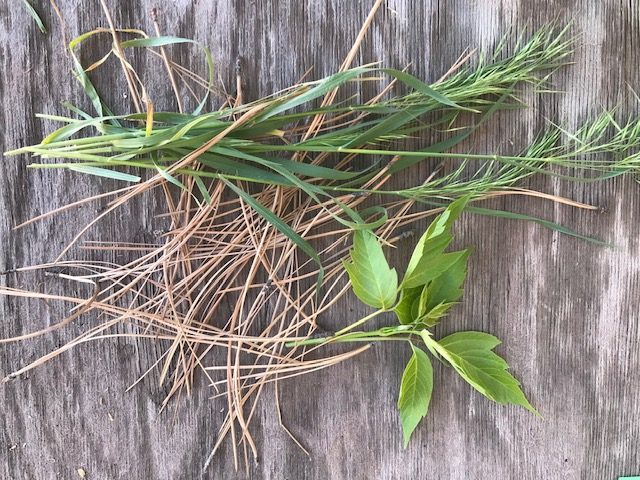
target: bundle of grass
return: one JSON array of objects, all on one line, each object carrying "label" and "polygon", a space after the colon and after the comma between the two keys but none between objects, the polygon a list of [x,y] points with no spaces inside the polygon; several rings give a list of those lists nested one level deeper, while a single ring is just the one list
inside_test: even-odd
[{"label": "bundle of grass", "polygon": [[[134,259],[124,264],[67,260],[65,256],[91,225],[84,227],[53,263],[16,269],[17,272],[65,267],[65,278],[91,285],[87,299],[42,294],[11,288],[0,288],[0,294],[61,300],[75,305],[70,316],[52,328],[7,340],[25,339],[61,327],[83,314],[100,312],[102,321],[72,342],[11,374],[17,376],[82,342],[122,336],[169,342],[157,364],[160,383],[171,383],[164,405],[184,389],[190,392],[196,372],[203,374],[217,396],[227,398],[227,416],[213,451],[230,435],[237,467],[240,452],[258,454],[249,428],[257,405],[266,385],[333,365],[366,350],[372,341],[399,340],[410,343],[412,353],[398,400],[406,442],[426,411],[431,393],[431,367],[426,353],[414,344],[419,339],[431,353],[447,360],[471,385],[496,402],[518,404],[533,410],[503,360],[491,351],[498,339],[478,332],[465,332],[436,341],[431,330],[460,298],[469,251],[444,252],[451,239],[450,226],[461,211],[542,220],[477,207],[477,202],[499,195],[531,195],[584,208],[591,207],[520,186],[532,174],[553,175],[569,181],[600,180],[638,170],[639,121],[633,120],[620,126],[608,112],[571,135],[552,125],[518,154],[459,153],[454,149],[499,110],[521,108],[516,88],[525,83],[542,90],[552,72],[566,62],[572,46],[566,30],[540,29],[528,41],[520,40],[513,55],[503,56],[501,43],[493,56],[469,67],[467,54],[435,84],[429,85],[405,72],[372,65],[350,68],[360,42],[354,46],[339,72],[321,80],[306,82],[248,104],[229,97],[218,111],[203,114],[204,100],[194,113],[172,112],[154,112],[152,102],[126,56],[127,48],[159,48],[173,86],[183,80],[191,91],[199,85],[211,92],[213,79],[204,79],[170,61],[161,47],[189,40],[147,35],[137,30],[116,30],[107,14],[112,29],[97,29],[71,42],[71,52],[89,36],[106,33],[113,37],[114,48],[100,61],[85,70],[74,53],[77,75],[96,109],[95,116],[69,105],[78,118],[42,116],[65,124],[38,143],[6,154],[28,153],[60,162],[32,164],[33,168],[63,168],[133,183],[101,197],[113,196],[107,209],[95,219],[95,223],[134,197],[157,189],[163,193],[169,227],[160,245],[90,242],[83,246],[96,252],[127,251]],[[137,114],[113,115],[100,99],[86,72],[97,68],[110,54],[120,58]],[[401,281],[385,260],[381,245],[394,245],[405,236],[401,229],[440,213],[422,237]],[[350,291],[348,277],[357,296],[376,311],[335,333],[318,331],[322,315]],[[385,80],[387,84],[367,102],[335,101],[337,90]],[[424,162],[433,164],[432,174],[412,186],[398,190],[393,179]],[[361,330],[371,317],[394,310],[399,324],[370,331]],[[326,344],[357,343],[354,350],[324,354]],[[432,144],[403,149],[402,142],[423,142],[434,134],[444,138]],[[377,1],[358,38],[362,38],[378,5]],[[474,364],[471,352],[482,352],[480,364]],[[129,333],[116,333],[116,326],[129,325]],[[552,228],[578,235],[550,222],[542,222]],[[120,42],[122,33],[136,38]],[[406,93],[391,93],[400,85]],[[94,200],[84,199],[65,209]]]}]

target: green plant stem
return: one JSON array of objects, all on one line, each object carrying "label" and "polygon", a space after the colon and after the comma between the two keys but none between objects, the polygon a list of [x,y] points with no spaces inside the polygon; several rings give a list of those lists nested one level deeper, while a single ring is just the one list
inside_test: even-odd
[{"label": "green plant stem", "polygon": [[371,319],[382,313],[389,311],[390,310],[378,310],[366,316],[346,327],[336,332],[335,335],[337,337],[341,336],[350,331],[362,325]]},{"label": "green plant stem", "polygon": [[[378,330],[365,332],[354,332],[341,334],[337,333],[328,337],[312,338],[299,341],[289,342],[285,344],[288,347],[318,345],[329,343],[371,342],[384,341],[409,341],[412,335],[420,335],[419,331],[409,329],[404,325],[399,325],[395,327],[384,327]],[[402,335],[401,337],[396,335]]]},{"label": "green plant stem", "polygon": [[369,334],[366,336],[353,336],[347,335],[339,337],[333,336],[314,338],[300,341],[288,342],[284,345],[289,348],[299,346],[321,345],[327,343],[341,343],[364,342],[391,341],[406,341],[410,340],[410,336],[396,337],[390,337],[370,335],[371,332],[361,332]]}]

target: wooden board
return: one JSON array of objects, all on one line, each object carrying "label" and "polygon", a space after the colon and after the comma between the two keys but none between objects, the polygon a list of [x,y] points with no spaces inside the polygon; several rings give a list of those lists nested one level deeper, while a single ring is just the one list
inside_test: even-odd
[{"label": "wooden board", "polygon": [[[543,418],[536,418],[522,409],[496,406],[474,392],[448,369],[435,367],[436,386],[429,416],[403,451],[395,404],[401,371],[408,354],[404,346],[379,345],[348,363],[280,385],[284,422],[311,452],[310,459],[281,430],[269,391],[253,422],[261,457],[247,477],[259,479],[611,479],[640,473],[640,366],[638,225],[640,187],[630,179],[570,187],[561,181],[540,181],[540,188],[603,207],[603,213],[588,213],[538,200],[508,199],[494,205],[547,218],[614,243],[617,248],[604,248],[552,232],[534,224],[467,216],[457,229],[460,244],[475,244],[465,300],[438,333],[467,328],[490,331],[505,341],[500,348]],[[159,350],[152,342],[106,341],[81,346],[29,374],[0,387],[0,479],[77,479],[80,467],[89,479],[150,479],[235,478],[228,443],[203,476],[201,470],[215,440],[225,404],[210,401],[205,387],[159,414],[163,393],[150,378],[129,393],[124,391],[158,356]],[[572,65],[552,77],[561,94],[528,97],[532,109],[491,124],[475,137],[469,148],[491,151],[531,139],[547,118],[571,127],[602,109],[622,104],[624,114],[640,111],[629,88],[640,89],[640,8],[635,0],[584,1],[450,0],[387,0],[374,21],[356,62],[380,61],[399,68],[410,63],[416,76],[432,81],[439,77],[466,47],[490,49],[511,27],[515,34],[551,21],[573,22],[573,31],[581,36]],[[109,1],[119,26],[140,26],[151,32],[150,8],[158,6],[163,33],[194,38],[212,47],[217,75],[232,86],[236,59],[242,59],[246,98],[253,99],[295,82],[310,66],[316,79],[336,70],[346,54],[371,6],[369,1],[145,1]],[[63,49],[62,30],[46,0],[33,1],[51,32],[43,36],[18,1],[0,3],[0,149],[5,150],[37,141],[53,126],[34,117],[37,112],[61,113],[63,99],[88,108],[88,103],[70,74],[71,64]],[[94,204],[14,232],[12,226],[46,210],[114,187],[113,183],[67,173],[26,170],[27,158],[4,158],[0,165],[0,271],[50,260],[102,206]],[[0,298],[0,338],[28,332],[53,323],[65,312],[60,306],[17,299]],[[151,214],[162,208],[152,197],[133,203],[89,233],[87,238],[149,239],[155,237]],[[87,318],[57,333],[17,344],[0,345],[0,373],[4,375],[73,338],[96,319]],[[58,0],[70,37],[106,23],[97,0]],[[127,106],[124,81],[115,67],[97,81],[100,90],[122,112]],[[49,290],[55,288],[50,278],[10,274],[0,279],[4,284]],[[149,63],[147,78],[160,108],[173,108],[169,88],[152,78],[156,63]],[[204,67],[198,54],[186,49],[169,49],[178,62],[196,70]],[[95,42],[82,53],[86,61],[98,58],[105,45]],[[356,304],[330,314],[331,319],[355,314]]]}]

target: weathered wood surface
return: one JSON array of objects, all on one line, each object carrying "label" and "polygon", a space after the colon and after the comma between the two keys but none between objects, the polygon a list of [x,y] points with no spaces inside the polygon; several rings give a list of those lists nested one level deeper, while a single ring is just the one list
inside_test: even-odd
[{"label": "weathered wood surface", "polygon": [[[308,459],[279,428],[272,402],[264,401],[254,424],[261,453],[259,464],[252,467],[249,478],[300,479],[608,479],[640,473],[640,365],[638,299],[638,236],[639,186],[629,179],[597,185],[571,186],[548,180],[543,186],[548,191],[606,207],[606,213],[587,213],[532,200],[504,199],[503,206],[549,218],[617,244],[615,249],[600,248],[527,223],[468,217],[457,227],[461,244],[475,244],[465,300],[439,332],[471,327],[496,333],[505,343],[500,349],[544,418],[536,418],[522,409],[496,406],[471,390],[449,370],[436,366],[436,387],[430,413],[406,451],[402,447],[395,401],[406,352],[401,346],[379,345],[352,362],[281,385],[284,421],[313,455]],[[22,378],[0,387],[0,479],[73,479],[81,467],[90,479],[146,478],[197,479],[215,438],[224,405],[208,400],[204,387],[163,415],[157,414],[163,394],[150,379],[128,394],[124,391],[159,354],[152,343],[107,341],[79,347]],[[388,0],[374,21],[357,62],[380,60],[395,67],[410,64],[419,77],[436,80],[468,45],[489,48],[512,26],[516,32],[554,20],[570,21],[581,38],[574,64],[555,75],[558,95],[531,98],[532,110],[493,124],[474,138],[473,149],[495,149],[530,138],[547,117],[571,126],[606,107],[621,104],[631,113],[639,111],[626,84],[640,90],[640,11],[636,1],[516,1]],[[251,99],[292,83],[312,65],[317,78],[337,69],[368,11],[371,2],[321,1],[110,1],[118,25],[151,28],[149,10],[159,6],[163,32],[193,38],[211,46],[219,76],[232,86],[236,56],[243,57],[246,94]],[[38,112],[61,112],[60,100],[88,104],[70,74],[70,60],[62,53],[61,30],[46,1],[34,2],[51,31],[43,37],[17,0],[0,3],[0,147],[4,150],[39,140],[50,125],[33,117]],[[86,207],[16,232],[10,227],[50,208],[110,188],[113,184],[62,172],[27,171],[25,158],[8,158],[0,162],[0,270],[49,260],[100,207]],[[0,337],[36,330],[57,320],[63,312],[59,306],[4,298],[0,299]],[[19,344],[0,346],[0,373],[4,375],[74,337],[91,319],[85,319],[60,332]],[[154,225],[144,217],[158,208],[152,198],[130,205],[88,237],[149,238]],[[58,0],[70,37],[106,22],[96,0]],[[115,67],[99,81],[99,87],[120,109],[125,107],[123,80]],[[228,445],[220,452],[203,478],[235,478]],[[29,285],[45,290],[53,288],[47,278],[9,275],[0,280],[10,286]],[[201,68],[201,59],[187,49],[171,51],[183,65]],[[170,108],[170,90],[154,81],[156,95]],[[357,314],[348,308],[334,312],[335,319]]]}]

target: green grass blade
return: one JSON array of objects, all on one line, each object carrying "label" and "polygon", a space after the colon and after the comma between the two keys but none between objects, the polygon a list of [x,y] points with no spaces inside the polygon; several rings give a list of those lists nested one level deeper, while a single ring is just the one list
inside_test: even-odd
[{"label": "green grass blade", "polygon": [[173,176],[154,161],[154,164],[158,172],[164,179],[183,190],[187,190],[186,186],[179,180]]},{"label": "green grass blade", "polygon": [[542,226],[566,235],[590,242],[597,245],[611,247],[615,245],[600,239],[579,233],[564,226],[554,222],[529,215],[499,210],[468,206],[466,211],[492,217],[520,220],[536,223]]},{"label": "green grass blade", "polygon": [[72,166],[68,166],[69,169],[77,172],[97,176],[104,177],[116,180],[137,183],[142,179],[137,176],[124,173],[119,171],[107,169],[104,168],[91,166],[74,165]]},{"label": "green grass blade", "polygon": [[201,177],[200,176],[196,176],[194,175],[193,177],[196,184],[203,198],[207,204],[211,204],[212,200],[212,199]]},{"label": "green grass blade", "polygon": [[425,83],[409,73],[394,69],[388,68],[383,68],[382,71],[402,82],[402,83],[427,96],[439,103],[455,109],[464,110],[472,110],[461,106],[456,103],[443,94],[438,92],[434,89]]},{"label": "green grass blade", "polygon": [[267,109],[260,117],[262,119],[267,119],[320,97],[344,84],[370,70],[362,67],[358,67],[334,74],[318,82],[311,88],[303,93],[295,95],[289,95],[285,100],[275,104],[273,107]]},{"label": "green grass blade", "polygon": [[138,47],[157,47],[185,43],[197,44],[199,43],[191,39],[171,36],[158,36],[160,37],[137,38],[121,42],[120,44],[123,48]]},{"label": "green grass blade", "polygon": [[47,30],[42,20],[36,11],[28,0],[23,0],[23,4],[28,13],[33,19],[41,32],[41,33],[46,34]]}]

